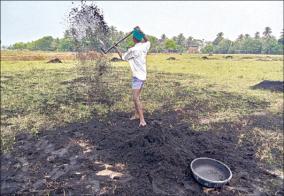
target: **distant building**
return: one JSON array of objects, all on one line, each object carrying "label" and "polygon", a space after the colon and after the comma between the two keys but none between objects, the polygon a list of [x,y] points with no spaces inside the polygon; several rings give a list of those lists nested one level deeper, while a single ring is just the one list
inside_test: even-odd
[{"label": "distant building", "polygon": [[188,47],[188,53],[193,54],[199,53],[200,51],[200,47],[197,45],[192,45]]},{"label": "distant building", "polygon": [[204,47],[204,40],[194,39],[196,40],[194,40],[190,43],[189,44],[187,52],[192,54],[199,53],[201,52],[201,48]]}]

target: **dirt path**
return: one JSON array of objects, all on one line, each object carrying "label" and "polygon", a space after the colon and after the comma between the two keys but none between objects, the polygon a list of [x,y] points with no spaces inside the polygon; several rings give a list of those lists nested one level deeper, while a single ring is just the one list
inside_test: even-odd
[{"label": "dirt path", "polygon": [[[127,113],[114,113],[102,121],[94,119],[86,123],[78,123],[48,131],[41,132],[36,137],[26,134],[17,135],[15,146],[11,153],[2,155],[1,178],[1,195],[9,195],[16,193],[21,195],[33,193],[40,195],[51,193],[51,195],[164,195],[235,195],[268,195],[282,193],[281,180],[278,176],[268,172],[262,168],[260,163],[255,157],[255,149],[251,143],[238,144],[239,136],[250,128],[240,122],[223,124],[218,123],[214,124],[214,130],[209,130],[205,132],[194,132],[188,124],[182,122],[177,111],[171,111],[167,112],[157,111],[147,119],[149,126],[145,128],[137,128],[137,122],[129,121]],[[231,167],[233,174],[231,182],[222,189],[207,189],[200,186],[194,181],[189,168],[190,163],[194,158],[203,156],[211,157],[223,161]],[[190,109],[183,108],[185,112]],[[270,181],[269,187],[265,186]]]}]

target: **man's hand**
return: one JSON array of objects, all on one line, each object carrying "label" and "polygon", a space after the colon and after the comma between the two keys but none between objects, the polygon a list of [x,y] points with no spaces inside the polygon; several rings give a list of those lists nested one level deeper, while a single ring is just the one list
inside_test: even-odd
[{"label": "man's hand", "polygon": [[122,54],[116,46],[113,47],[116,49],[116,50],[121,59],[122,59]]},{"label": "man's hand", "polygon": [[136,30],[141,31],[140,27],[138,26],[137,26],[133,29]]},{"label": "man's hand", "polygon": [[144,35],[143,31],[141,30],[139,26],[137,26],[133,29],[137,31],[138,31]]}]

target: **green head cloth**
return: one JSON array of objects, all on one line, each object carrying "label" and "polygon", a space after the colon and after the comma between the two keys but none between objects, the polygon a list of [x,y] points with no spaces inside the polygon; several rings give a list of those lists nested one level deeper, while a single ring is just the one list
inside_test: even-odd
[{"label": "green head cloth", "polygon": [[132,35],[133,33],[133,37],[139,41],[141,41],[143,39],[144,35],[138,30],[134,29]]}]

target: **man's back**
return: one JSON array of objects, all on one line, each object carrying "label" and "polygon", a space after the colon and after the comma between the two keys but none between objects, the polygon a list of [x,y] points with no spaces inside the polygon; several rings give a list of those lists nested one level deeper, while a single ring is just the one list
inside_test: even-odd
[{"label": "man's back", "polygon": [[133,77],[136,77],[141,80],[146,80],[147,71],[146,70],[146,56],[150,48],[150,42],[148,41],[146,42],[142,42],[136,43],[134,47],[130,48],[122,57],[123,59],[128,61],[130,64],[133,75]]}]

